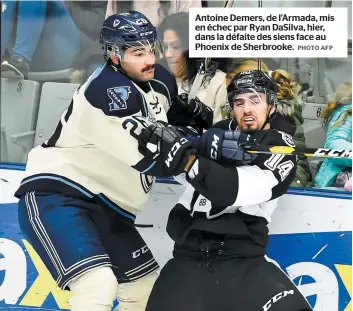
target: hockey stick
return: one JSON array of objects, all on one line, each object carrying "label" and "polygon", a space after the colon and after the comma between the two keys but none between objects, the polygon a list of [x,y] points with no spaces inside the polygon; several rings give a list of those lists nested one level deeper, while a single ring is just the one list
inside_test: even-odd
[{"label": "hockey stick", "polygon": [[332,158],[352,158],[352,151],[350,150],[333,149],[319,148],[301,148],[285,146],[277,146],[255,145],[241,146],[247,153],[258,154],[264,153],[267,154],[282,154],[287,155],[285,154],[296,155],[303,155],[309,157]]},{"label": "hockey stick", "polygon": [[[188,95],[188,102],[196,97],[196,95],[198,91],[201,86],[208,67],[210,60],[210,58],[205,58],[203,62],[202,62],[198,71],[196,75],[192,85],[190,91]],[[227,8],[232,5],[234,0],[227,0],[226,2],[225,0],[224,8]]]},{"label": "hockey stick", "polygon": [[209,61],[210,58],[205,58],[203,62],[202,62],[198,71],[195,78],[189,93],[188,98],[188,102],[196,97],[196,95],[198,91],[202,84],[207,68]]}]

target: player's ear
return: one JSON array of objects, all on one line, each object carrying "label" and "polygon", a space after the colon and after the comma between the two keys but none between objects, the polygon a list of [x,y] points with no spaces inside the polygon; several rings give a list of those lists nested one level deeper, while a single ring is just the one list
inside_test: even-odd
[{"label": "player's ear", "polygon": [[110,57],[112,61],[115,65],[118,65],[119,63],[119,59],[115,56],[117,55],[113,55]]},{"label": "player's ear", "polygon": [[270,115],[275,112],[275,106],[273,103],[270,107],[269,115]]}]

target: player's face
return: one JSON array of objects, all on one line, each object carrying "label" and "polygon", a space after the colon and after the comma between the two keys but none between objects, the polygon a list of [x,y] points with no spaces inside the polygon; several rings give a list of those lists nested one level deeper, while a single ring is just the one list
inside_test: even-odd
[{"label": "player's face", "polygon": [[154,69],[156,61],[155,53],[153,49],[147,46],[134,46],[136,47],[129,48],[125,51],[121,61],[121,66],[128,76],[134,80],[141,81],[143,82],[152,80],[154,77]]},{"label": "player's face", "polygon": [[[247,133],[251,133],[261,129],[266,121],[269,111],[270,107],[266,101],[266,97],[264,93],[257,92],[257,93],[252,92],[250,93],[239,94],[234,98],[233,105],[233,115],[237,122],[239,129]],[[269,127],[269,125],[266,125],[265,129]]]},{"label": "player's face", "polygon": [[164,57],[165,57],[169,67],[174,76],[178,76],[183,65],[183,49],[179,38],[175,31],[169,29],[164,32],[163,39],[164,48],[165,52],[164,53]]}]

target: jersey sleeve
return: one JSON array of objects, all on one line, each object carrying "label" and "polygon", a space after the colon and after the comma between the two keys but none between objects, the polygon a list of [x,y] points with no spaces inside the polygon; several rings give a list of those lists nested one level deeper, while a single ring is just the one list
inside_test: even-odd
[{"label": "jersey sleeve", "polygon": [[74,101],[81,101],[80,106],[83,107],[80,117],[81,127],[81,136],[101,150],[115,158],[119,161],[136,169],[142,173],[154,176],[167,176],[161,165],[149,159],[144,158],[142,154],[138,151],[138,136],[143,128],[148,127],[151,123],[148,117],[147,105],[143,96],[131,82],[123,75],[116,72],[112,73],[108,71],[105,75],[102,73],[91,81],[87,81],[74,95]]},{"label": "jersey sleeve", "polygon": [[[225,167],[212,160],[199,156],[193,164],[187,174],[187,179],[196,191],[208,199],[214,204],[225,206],[241,206],[257,204],[278,198],[286,192],[292,181],[295,175],[296,165],[296,156],[290,155],[264,154],[260,154],[253,163],[253,165],[249,165],[236,167]],[[290,135],[274,130],[263,131],[261,144],[268,145],[294,145]]]}]

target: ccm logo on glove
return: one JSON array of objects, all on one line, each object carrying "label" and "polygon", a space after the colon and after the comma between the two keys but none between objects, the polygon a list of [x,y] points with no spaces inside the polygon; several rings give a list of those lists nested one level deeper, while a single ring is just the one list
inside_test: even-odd
[{"label": "ccm logo on glove", "polygon": [[168,157],[165,161],[165,163],[167,166],[169,168],[172,161],[177,152],[180,148],[180,147],[186,143],[188,143],[188,140],[184,138],[182,138],[174,144],[171,149],[169,153],[168,152]]}]

